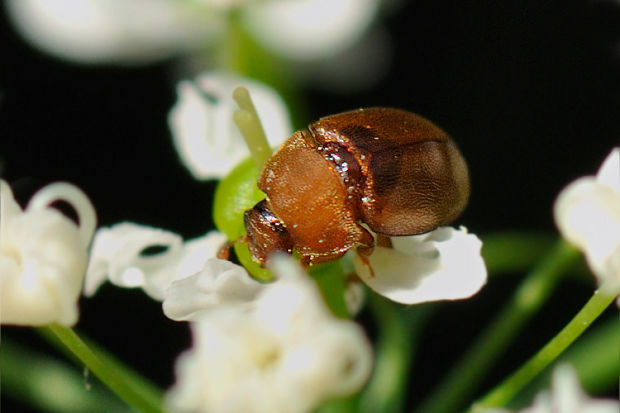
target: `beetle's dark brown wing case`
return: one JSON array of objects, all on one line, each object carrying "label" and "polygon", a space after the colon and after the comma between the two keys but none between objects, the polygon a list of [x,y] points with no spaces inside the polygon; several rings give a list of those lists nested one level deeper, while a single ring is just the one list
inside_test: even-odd
[{"label": "beetle's dark brown wing case", "polygon": [[355,148],[360,151],[371,153],[392,149],[397,149],[404,145],[427,141],[446,141],[450,138],[444,131],[426,119],[413,113],[398,109],[388,108],[367,108],[342,113],[322,118],[308,126],[318,142],[337,142],[349,148]]},{"label": "beetle's dark brown wing case", "polygon": [[442,142],[429,141],[405,146],[396,153],[389,151],[377,152],[370,157],[368,174],[362,187],[361,200],[359,211],[362,221],[367,223],[372,230],[378,233],[393,236],[410,235],[424,233],[451,222],[458,217],[466,205],[469,194],[469,182],[466,164],[452,141]]},{"label": "beetle's dark brown wing case", "polygon": [[359,161],[362,177],[359,188],[359,217],[375,232],[392,236],[409,235],[423,233],[450,222],[456,218],[465,207],[469,194],[469,179],[466,165],[456,146],[445,132],[429,121],[412,113],[396,109],[370,108],[325,117],[309,126],[318,144],[335,143],[347,149]]}]

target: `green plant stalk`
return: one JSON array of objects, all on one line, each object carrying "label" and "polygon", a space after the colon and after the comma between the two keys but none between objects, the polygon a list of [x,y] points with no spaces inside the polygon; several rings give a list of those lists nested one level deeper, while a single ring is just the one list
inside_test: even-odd
[{"label": "green plant stalk", "polygon": [[617,386],[620,369],[620,330],[617,317],[611,317],[593,324],[549,366],[534,379],[529,382],[504,408],[515,409],[530,405],[541,389],[548,388],[552,380],[552,372],[558,364],[569,364],[577,371],[583,390],[588,394],[594,395],[601,394],[611,391]]},{"label": "green plant stalk", "polygon": [[82,412],[97,413],[131,413],[133,410],[106,388],[98,382],[90,384],[90,380],[75,366],[64,363],[46,354],[39,353],[20,342],[12,340],[11,337],[3,337],[0,355],[0,380],[2,384],[2,396],[12,398],[30,406],[39,411],[54,413],[78,413]]},{"label": "green plant stalk", "polygon": [[52,335],[59,341],[109,388],[127,403],[143,413],[164,413],[160,396],[144,386],[144,380],[138,381],[128,374],[124,373],[126,369],[120,369],[118,363],[100,356],[93,351],[72,329],[55,324],[52,324],[41,329],[43,336],[51,340]]},{"label": "green plant stalk", "polygon": [[417,341],[415,337],[429,314],[428,307],[411,307],[407,308],[391,302],[377,294],[372,293],[369,298],[369,304],[379,330],[379,334],[376,346],[376,358],[373,376],[360,397],[359,411],[363,413],[389,413],[402,411],[407,390],[407,385],[411,364]]},{"label": "green plant stalk", "polygon": [[473,412],[482,407],[493,407],[502,406],[509,402],[517,393],[551,363],[590,326],[593,322],[615,299],[620,291],[615,294],[603,293],[599,288],[584,306],[564,328],[536,354],[503,382],[474,404],[470,412]]},{"label": "green plant stalk", "polygon": [[[136,391],[142,394],[144,398],[154,400],[161,400],[163,396],[161,390],[157,386],[147,379],[130,368],[113,355],[108,352],[95,342],[85,337],[80,337],[85,343],[97,356],[103,363],[111,369],[116,370],[118,375],[124,376],[127,381],[131,382]],[[80,363],[80,361],[72,350],[65,345],[54,332],[47,328],[43,328],[38,331],[50,344],[54,345],[57,349],[75,362]]]},{"label": "green plant stalk", "polygon": [[313,413],[352,413],[357,412],[356,403],[357,405],[357,399],[356,395],[346,397],[329,400],[318,407]]},{"label": "green plant stalk", "polygon": [[556,240],[556,236],[552,234],[530,231],[503,231],[479,235],[483,242],[482,249],[482,254],[489,273],[495,277],[500,274],[520,272],[524,272],[534,267],[552,248]]},{"label": "green plant stalk", "polygon": [[519,286],[512,297],[470,347],[461,359],[453,367],[429,397],[420,404],[416,411],[422,413],[452,413],[464,407],[476,388],[493,364],[518,334],[527,321],[538,311],[553,291],[562,275],[577,261],[580,256],[577,250],[560,240],[556,244],[540,263],[526,277]]},{"label": "green plant stalk", "polygon": [[236,9],[227,14],[227,32],[221,42],[215,42],[212,48],[205,53],[210,59],[208,65],[213,68],[222,68],[262,82],[277,90],[287,103],[291,112],[293,126],[307,124],[308,119],[304,115],[307,111],[307,102],[302,95],[290,64],[283,58],[273,53],[260,44],[244,27],[241,9]]},{"label": "green plant stalk", "polygon": [[345,299],[345,292],[346,288],[345,281],[345,276],[339,261],[333,261],[312,266],[308,270],[309,274],[313,277],[319,288],[326,304],[335,316],[344,319],[350,318],[350,316]]},{"label": "green plant stalk", "polygon": [[252,101],[248,90],[244,87],[239,86],[233,92],[233,97],[239,106],[233,115],[233,120],[240,131],[244,139],[254,161],[260,171],[271,155],[271,149],[254,105]]}]

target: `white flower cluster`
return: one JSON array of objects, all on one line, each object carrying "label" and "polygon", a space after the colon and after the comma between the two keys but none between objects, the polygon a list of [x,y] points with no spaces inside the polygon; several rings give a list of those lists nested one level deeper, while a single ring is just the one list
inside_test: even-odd
[{"label": "white flower cluster", "polygon": [[243,267],[224,260],[215,258],[219,248],[226,242],[226,236],[216,231],[212,231],[201,237],[185,241],[177,234],[165,230],[129,223],[121,223],[108,228],[99,228],[94,240],[84,288],[85,295],[92,296],[106,279],[116,286],[127,288],[141,288],[150,297],[163,303],[163,311],[169,318],[179,321],[195,321],[202,313],[215,308],[232,307],[237,304],[244,304],[251,301],[262,287],[260,283],[250,277]]},{"label": "white flower cluster", "polygon": [[279,277],[277,281],[261,289],[253,300],[245,307],[224,307],[204,313],[192,325],[194,343],[192,348],[180,356],[176,366],[177,382],[167,395],[167,404],[173,412],[279,413],[309,412],[327,398],[347,395],[360,389],[369,377],[372,367],[372,354],[370,346],[362,330],[353,322],[335,318],[326,307],[316,286],[296,262],[289,257],[281,256],[270,259],[271,270]]},{"label": "white flower cluster", "polygon": [[[162,230],[126,223],[99,229],[95,238],[86,284],[86,293],[91,295],[106,278],[120,287],[141,287],[152,298],[163,301],[164,314],[176,321],[191,321],[194,338],[193,347],[177,360],[177,382],[167,396],[168,407],[175,412],[307,412],[327,398],[344,395],[357,391],[365,383],[371,372],[372,354],[369,343],[362,330],[354,322],[335,318],[325,304],[314,282],[290,256],[273,257],[269,264],[277,280],[268,284],[262,284],[250,277],[243,267],[214,257],[226,237],[216,231],[184,243],[178,235]],[[142,255],[146,251],[156,247],[162,250],[157,254]],[[245,397],[238,397],[240,390]]]}]

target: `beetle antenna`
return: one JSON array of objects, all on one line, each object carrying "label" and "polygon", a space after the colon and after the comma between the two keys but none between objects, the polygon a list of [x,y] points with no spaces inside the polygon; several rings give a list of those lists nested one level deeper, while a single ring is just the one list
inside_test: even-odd
[{"label": "beetle antenna", "polygon": [[252,157],[258,169],[261,170],[264,165],[271,155],[271,149],[254,105],[247,88],[240,86],[233,91],[233,98],[237,103],[239,107],[233,114],[233,120],[240,131],[250,151]]}]

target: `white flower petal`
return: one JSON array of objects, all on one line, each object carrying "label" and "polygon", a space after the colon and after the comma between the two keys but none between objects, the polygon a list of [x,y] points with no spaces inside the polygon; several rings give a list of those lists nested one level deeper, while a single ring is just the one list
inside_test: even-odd
[{"label": "white flower petal", "polygon": [[[34,195],[25,211],[18,206],[7,183],[0,179],[0,205],[2,209],[0,239],[0,320],[2,324],[33,325],[45,325],[54,322],[67,326],[72,325],[77,321],[78,313],[77,301],[81,290],[88,254],[88,249],[96,219],[94,209],[86,196],[75,186],[64,183],[55,183],[44,188]],[[58,200],[64,200],[77,211],[80,222],[79,226],[49,205]]]},{"label": "white flower petal", "polygon": [[[166,403],[173,412],[246,413],[307,413],[327,398],[346,395],[359,389],[369,377],[372,363],[372,353],[364,333],[352,322],[333,318],[326,308],[315,285],[288,256],[269,262],[279,278],[261,290],[251,306],[229,307],[227,311],[205,312],[192,326],[194,344],[192,348],[180,356],[176,364],[177,381],[166,396]],[[291,273],[279,272],[287,268]]]},{"label": "white flower petal", "polygon": [[394,248],[376,247],[368,260],[374,272],[372,276],[369,268],[359,257],[355,257],[355,267],[359,276],[367,285],[380,294],[394,301],[409,304],[440,300],[452,300],[470,297],[477,292],[486,282],[487,274],[484,262],[480,254],[481,242],[475,235],[467,233],[465,229],[458,230],[448,227],[442,227],[428,233],[414,236],[390,238]]},{"label": "white flower petal", "polygon": [[620,150],[615,149],[607,158],[596,177],[584,177],[575,181],[562,190],[557,199],[554,206],[554,217],[559,230],[566,240],[584,252],[589,265],[601,284],[613,289],[620,288]]},{"label": "white flower petal", "polygon": [[614,148],[606,158],[599,170],[596,177],[597,182],[600,184],[609,186],[617,192],[620,192],[620,148]]},{"label": "white flower petal", "polygon": [[[0,222],[8,222],[8,220],[18,215],[22,212],[21,208],[15,200],[13,194],[9,185],[4,181],[0,179]],[[0,226],[0,234],[2,234],[2,230],[6,228],[6,226]]]},{"label": "white flower petal", "polygon": [[[140,287],[150,296],[157,300],[164,300],[166,288],[175,280],[186,277],[201,270],[207,259],[216,255],[218,248],[227,240],[223,234],[213,231],[202,237],[184,242],[179,235],[159,229],[130,223],[121,223],[108,228],[100,228],[95,235],[84,291],[86,295],[93,295],[101,284],[107,280],[118,286],[127,288]],[[149,255],[144,253],[152,247],[162,251]]]},{"label": "white flower petal", "polygon": [[267,2],[246,7],[242,16],[245,25],[254,37],[266,47],[277,53],[293,59],[311,60],[325,58],[344,49],[360,38],[372,22],[378,9],[379,0],[297,0],[295,1],[277,1]]},{"label": "white flower petal", "polygon": [[578,377],[574,369],[568,365],[561,365],[555,368],[552,379],[552,388],[551,393],[545,392],[540,393],[536,398],[534,404],[530,407],[520,412],[525,413],[553,413],[557,412],[564,413],[617,413],[619,408],[618,401],[599,399],[593,399],[588,397],[581,388]]},{"label": "white flower petal", "polygon": [[220,249],[227,241],[227,237],[221,232],[213,230],[203,236],[188,240],[183,243],[182,253],[177,262],[177,269],[178,279],[183,278],[196,273],[202,270],[207,260],[211,258],[216,257]]},{"label": "white flower petal", "polygon": [[15,26],[24,37],[36,46],[57,56],[71,60],[86,63],[117,63],[128,64],[147,63],[196,49],[206,41],[224,31],[224,20],[219,16],[209,14],[175,1],[160,0],[10,0],[6,3],[9,15]]},{"label": "white flower petal", "polygon": [[[89,296],[94,294],[101,284],[107,280],[120,287],[141,287],[145,285],[147,272],[163,267],[168,262],[174,260],[182,244],[181,237],[170,232],[158,229],[130,223],[120,223],[108,228],[101,228],[97,230],[94,240],[84,289],[84,293]],[[150,247],[159,247],[163,250],[158,254],[150,256],[140,256],[141,252]]]},{"label": "white flower petal", "polygon": [[271,256],[267,263],[268,268],[278,277],[276,282],[271,284],[269,288],[264,290],[259,297],[260,302],[255,311],[256,318],[262,320],[263,324],[275,334],[306,334],[302,331],[298,332],[296,326],[307,325],[332,315],[323,302],[321,294],[314,282],[297,262],[288,255],[283,253],[276,253]]},{"label": "white flower petal", "polygon": [[275,91],[258,82],[223,71],[214,71],[203,74],[194,81],[181,81],[177,87],[178,98],[177,102],[170,112],[168,122],[172,132],[173,142],[182,161],[197,180],[219,179],[227,175],[234,166],[250,155],[245,142],[233,121],[233,113],[238,107],[231,94],[237,86],[245,86],[250,92],[270,145],[279,146],[292,132],[287,110],[282,100]]},{"label": "white flower petal", "polygon": [[195,321],[201,316],[203,312],[215,309],[238,305],[245,305],[253,301],[263,285],[251,278],[244,268],[225,260],[210,258],[205,264],[201,271],[188,277],[173,281],[166,290],[163,305],[164,314],[171,319],[178,321]]},{"label": "white flower petal", "polygon": [[366,341],[360,333],[360,329],[352,322],[341,320],[333,320],[333,322],[322,325],[312,337],[307,337],[288,353],[282,364],[284,382],[280,385],[291,387],[291,396],[290,405],[294,407],[296,395],[294,391],[300,389],[305,389],[305,397],[311,400],[319,400],[329,397],[343,396],[351,393],[360,388],[366,381],[372,369],[372,360],[368,355],[371,351],[370,347]]},{"label": "white flower petal", "polygon": [[82,239],[85,245],[89,245],[95,231],[96,225],[96,215],[91,203],[87,196],[79,189],[71,184],[60,182],[48,185],[40,190],[32,197],[27,206],[26,211],[44,210],[57,201],[64,201],[71,205],[77,214],[78,221]]}]

